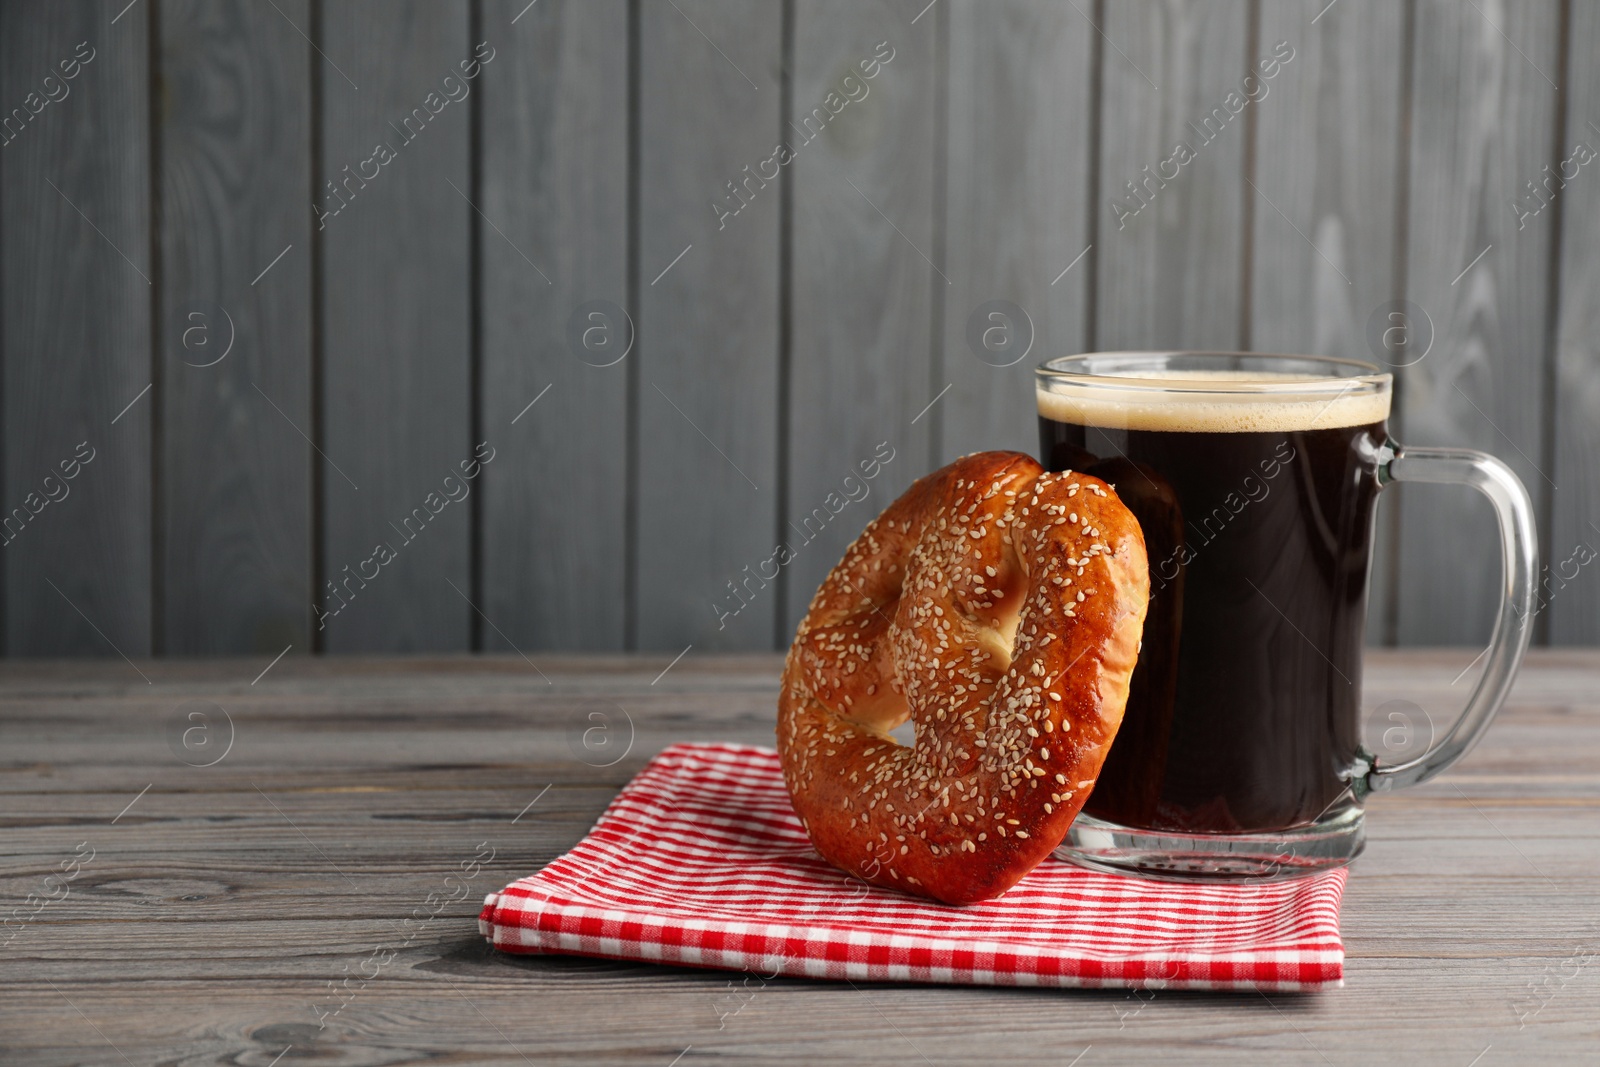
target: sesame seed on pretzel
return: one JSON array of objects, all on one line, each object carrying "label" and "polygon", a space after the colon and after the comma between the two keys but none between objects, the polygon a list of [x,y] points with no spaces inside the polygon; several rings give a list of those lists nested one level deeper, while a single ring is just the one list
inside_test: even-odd
[{"label": "sesame seed on pretzel", "polygon": [[[1077,472],[1048,473],[1032,458],[1015,452],[983,452],[965,457],[916,482],[863,531],[821,585],[791,645],[782,680],[777,735],[785,778],[796,811],[821,856],[870,882],[958,905],[999,896],[1057,848],[1089,794],[1120,722],[1139,646],[1148,595],[1146,550],[1137,521],[1105,482]],[[887,732],[909,719],[915,721],[916,743],[903,746]]]}]

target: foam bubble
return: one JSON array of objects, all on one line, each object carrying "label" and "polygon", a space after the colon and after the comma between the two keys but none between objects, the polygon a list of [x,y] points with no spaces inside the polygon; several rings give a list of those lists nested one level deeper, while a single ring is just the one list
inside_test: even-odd
[{"label": "foam bubble", "polygon": [[[1058,421],[1103,428],[1196,432],[1288,432],[1367,425],[1388,419],[1392,399],[1389,390],[1374,390],[1368,381],[1352,380],[1330,389],[1330,379],[1318,376],[1227,370],[1160,370],[1116,377],[1064,376],[1051,379],[1048,390],[1042,383],[1036,392],[1039,414]],[[1302,393],[1287,387],[1299,381],[1316,386]]]}]

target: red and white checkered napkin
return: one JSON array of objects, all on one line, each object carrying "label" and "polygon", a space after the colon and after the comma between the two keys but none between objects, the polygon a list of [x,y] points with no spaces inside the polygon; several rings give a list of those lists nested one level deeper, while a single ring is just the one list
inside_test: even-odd
[{"label": "red and white checkered napkin", "polygon": [[506,952],[572,954],[825,978],[1000,985],[1299,990],[1342,984],[1343,950],[1337,921],[1345,871],[1265,884],[1186,884],[1102,874],[1049,859],[999,899],[958,909],[852,880],[818,858],[792,810],[774,750],[719,744],[678,744],[656,757],[628,784],[581,843],[537,873],[487,897],[479,928],[495,947]]}]

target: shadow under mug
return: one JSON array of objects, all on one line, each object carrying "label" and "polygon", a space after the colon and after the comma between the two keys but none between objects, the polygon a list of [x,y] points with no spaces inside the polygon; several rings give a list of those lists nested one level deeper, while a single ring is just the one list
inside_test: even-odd
[{"label": "shadow under mug", "polygon": [[[1454,763],[1482,736],[1506,695],[1529,641],[1537,557],[1532,506],[1523,484],[1503,462],[1475,450],[1403,448],[1387,435],[1393,377],[1370,364],[1329,358],[1216,352],[1124,352],[1067,356],[1042,363],[1035,376],[1043,464],[1051,470],[1084,470],[1111,483],[1143,527],[1152,593],[1123,722],[1092,794],[1056,855],[1086,866],[1185,880],[1289,878],[1348,863],[1364,846],[1363,801],[1370,792],[1424,782]],[[1361,665],[1376,499],[1385,485],[1407,481],[1470,485],[1488,497],[1498,518],[1503,548],[1502,600],[1484,672],[1457,722],[1438,744],[1414,759],[1386,766],[1360,743]]]}]

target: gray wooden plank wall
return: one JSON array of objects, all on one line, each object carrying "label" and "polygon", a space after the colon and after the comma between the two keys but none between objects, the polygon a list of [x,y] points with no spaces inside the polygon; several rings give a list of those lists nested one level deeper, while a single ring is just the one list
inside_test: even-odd
[{"label": "gray wooden plank wall", "polygon": [[[8,655],[119,655],[342,651],[781,648],[817,582],[857,530],[912,478],[958,453],[1033,444],[1030,367],[1053,353],[1152,346],[1235,347],[1383,359],[1398,377],[1395,431],[1404,441],[1484,447],[1512,463],[1537,499],[1549,565],[1538,639],[1558,645],[1600,641],[1600,334],[1600,162],[1578,162],[1600,146],[1600,16],[1584,2],[1019,0],[538,0],[18,2],[0,6],[0,496],[8,521],[0,550],[1,646]],[[1369,634],[1375,643],[1476,643],[1488,632],[1495,549],[1482,502],[1422,485],[1385,497]],[[1404,299],[1412,347],[1374,348],[1374,329]],[[1160,176],[1178,141],[1195,151],[1174,178]],[[973,344],[973,325],[1003,324],[1000,345]]]},{"label": "gray wooden plank wall", "polygon": [[484,5],[482,33],[498,43],[498,54],[478,79],[482,129],[479,215],[482,438],[500,451],[480,477],[481,641],[484,648],[506,651],[518,646],[621,650],[625,641],[628,470],[627,421],[632,354],[624,356],[630,331],[621,311],[629,302],[629,18],[626,0],[527,6],[527,0],[495,0]]},{"label": "gray wooden plank wall", "polygon": [[[472,300],[474,212],[471,203],[472,87],[457,63],[474,62],[467,4],[411,0],[321,4],[322,69],[319,208],[330,213],[321,232],[321,398],[314,411],[328,461],[320,480],[322,577],[333,584],[336,617],[327,621],[325,645],[330,651],[466,649],[471,637],[471,498],[458,464],[472,458]],[[399,557],[388,564],[364,565],[381,544]],[[366,165],[380,146],[393,151],[394,160]]]},{"label": "gray wooden plank wall", "polygon": [[70,651],[147,656],[154,645],[155,567],[153,340],[150,320],[157,295],[151,220],[150,22],[139,11],[116,22],[99,6],[33,1],[0,5],[0,131],[0,408],[3,412],[4,642],[12,655],[46,655]]},{"label": "gray wooden plank wall", "polygon": [[[1527,0],[1482,11],[1446,0],[1424,0],[1416,8],[1406,297],[1426,310],[1436,333],[1435,350],[1406,371],[1399,426],[1410,439],[1456,442],[1496,453],[1517,471],[1544,516],[1549,516],[1554,483],[1541,459],[1552,358],[1549,289],[1556,283],[1551,252],[1559,211],[1548,209],[1521,221],[1508,203],[1553,158],[1557,145],[1560,5],[1554,0]],[[1468,643],[1482,636],[1495,605],[1490,582],[1462,579],[1499,568],[1488,505],[1440,487],[1422,486],[1402,502],[1398,605],[1401,639]]]},{"label": "gray wooden plank wall", "polygon": [[772,640],[776,591],[756,577],[741,601],[731,591],[749,567],[770,556],[779,512],[778,476],[780,184],[758,173],[782,132],[783,8],[734,0],[678,0],[641,5],[639,13],[637,321],[639,336],[635,373],[637,431],[633,560],[637,604],[629,638],[643,648],[769,648]]},{"label": "gray wooden plank wall", "polygon": [[[1600,387],[1600,225],[1600,182],[1573,183],[1563,192],[1559,286],[1565,298],[1560,301],[1556,324],[1556,366],[1553,417],[1554,424],[1552,477],[1566,489],[1554,492],[1554,510],[1548,540],[1552,572],[1547,584],[1549,633],[1557,643],[1600,644],[1600,589],[1577,568],[1588,555],[1582,548],[1600,549]],[[1600,71],[1590,57],[1600,55],[1600,8],[1593,4],[1573,5],[1568,45],[1568,98],[1562,149],[1567,154],[1578,142],[1600,151]]]},{"label": "gray wooden plank wall", "polygon": [[[282,17],[268,5],[193,2],[165,4],[157,21],[161,72],[159,217],[173,222],[158,228],[160,276],[156,352],[162,389],[154,433],[160,443],[157,642],[169,654],[215,653],[307,643],[311,613],[306,590],[312,579],[312,453],[309,442],[267,402],[290,412],[309,411],[312,377],[311,219],[305,208],[312,189],[310,54],[294,25],[310,27],[306,0],[280,3]],[[284,258],[251,285],[281,252]]]},{"label": "gray wooden plank wall", "polygon": [[[938,462],[990,447],[1033,451],[1037,437],[1032,379],[1034,367],[1045,354],[1080,350],[1087,335],[1087,276],[1092,266],[1088,195],[1092,161],[1096,36],[1084,14],[1050,0],[957,0],[948,11],[947,113],[941,269],[949,280],[943,299],[940,369],[931,386],[951,389],[926,418],[934,420]],[[1001,299],[1024,309],[1027,318],[1011,322],[1006,309],[989,306]],[[975,321],[981,330],[999,328],[986,347],[981,331],[974,346],[967,329]]]},{"label": "gray wooden plank wall", "polygon": [[[914,24],[915,6],[892,0],[799,0],[794,10],[794,137],[800,141],[836,106],[841,107],[812,140],[797,146],[794,164],[792,323],[786,408],[789,448],[787,509],[779,536],[797,555],[785,572],[789,593],[780,633],[792,633],[812,593],[861,527],[932,464],[930,450],[935,420],[914,421],[937,393],[932,315],[951,286],[935,267],[934,202],[938,142],[936,65],[941,55],[944,13],[929,12]],[[866,78],[861,63],[878,64],[876,77]]]}]

